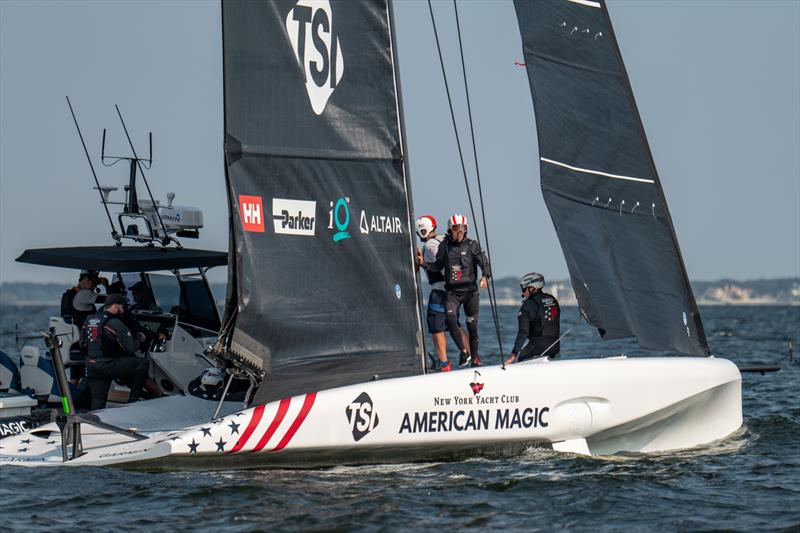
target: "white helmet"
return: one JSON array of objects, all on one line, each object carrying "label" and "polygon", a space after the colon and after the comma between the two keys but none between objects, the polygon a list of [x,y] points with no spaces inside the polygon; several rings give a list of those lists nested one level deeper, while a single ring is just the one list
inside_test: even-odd
[{"label": "white helmet", "polygon": [[522,290],[529,287],[539,290],[543,288],[545,284],[544,276],[539,273],[532,272],[526,274],[521,278],[520,282],[520,286]]},{"label": "white helmet", "polygon": [[224,371],[214,367],[210,367],[203,371],[201,378],[201,385],[215,387],[219,386],[222,382],[224,377]]},{"label": "white helmet", "polygon": [[468,220],[466,216],[462,214],[455,214],[448,218],[448,230],[452,229],[453,226],[462,225],[468,227]]},{"label": "white helmet", "polygon": [[424,240],[432,233],[434,233],[437,227],[436,219],[431,215],[424,215],[416,220],[416,227],[417,233],[420,238]]}]

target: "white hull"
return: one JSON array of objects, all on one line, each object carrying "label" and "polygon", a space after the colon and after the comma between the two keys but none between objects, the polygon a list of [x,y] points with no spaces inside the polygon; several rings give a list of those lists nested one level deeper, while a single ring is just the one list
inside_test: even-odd
[{"label": "white hull", "polygon": [[[440,459],[475,452],[504,452],[535,444],[549,445],[558,450],[602,456],[620,452],[661,452],[705,445],[727,437],[741,427],[741,376],[735,364],[721,358],[621,358],[528,362],[502,369],[498,366],[371,382],[302,395],[243,410],[209,422],[215,404],[189,397],[154,400],[99,413],[104,421],[125,427],[135,427],[150,438],[139,441],[84,425],[83,440],[85,455],[63,464],[59,433],[54,423],[0,442],[0,464],[35,466],[122,465],[145,468],[219,468],[327,465]],[[234,408],[226,403],[226,413]]]}]

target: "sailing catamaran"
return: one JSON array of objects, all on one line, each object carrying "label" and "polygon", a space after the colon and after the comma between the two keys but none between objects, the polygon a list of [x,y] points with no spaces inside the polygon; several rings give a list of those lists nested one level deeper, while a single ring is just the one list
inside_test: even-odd
[{"label": "sailing catamaran", "polygon": [[83,434],[82,445],[52,437],[61,433],[55,423],[2,442],[0,464],[213,468],[328,465],[444,458],[475,452],[517,450],[536,443],[583,454],[666,451],[708,444],[731,434],[741,427],[741,375],[733,362],[711,357],[657,176],[604,3],[588,0],[515,1],[536,113],[543,192],[565,254],[582,313],[604,338],[635,337],[643,347],[676,352],[693,357],[550,359],[446,373],[426,374],[407,162],[390,1],[278,0],[271,2],[222,1],[226,177],[230,215],[229,287],[223,329],[215,349],[233,371],[259,382],[253,399],[243,410],[188,424],[177,399],[157,400],[94,413],[106,424],[125,428],[128,433],[96,427]]}]

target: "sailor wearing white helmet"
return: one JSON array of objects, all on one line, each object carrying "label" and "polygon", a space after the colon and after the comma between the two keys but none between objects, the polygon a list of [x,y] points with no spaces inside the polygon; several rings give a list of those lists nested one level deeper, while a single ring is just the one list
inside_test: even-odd
[{"label": "sailor wearing white helmet", "polygon": [[545,284],[544,278],[540,273],[532,272],[523,276],[520,281],[523,299],[525,298],[518,314],[518,333],[510,357],[506,360],[507,364],[543,356],[556,357],[560,351],[559,339],[560,335],[560,307],[556,298],[552,295],[542,291]]},{"label": "sailor wearing white helmet", "polygon": [[[460,352],[459,366],[481,366],[481,361],[478,351],[478,324],[479,298],[478,279],[481,288],[485,288],[491,273],[488,259],[477,242],[467,237],[468,223],[466,216],[454,213],[449,219],[447,237],[439,246],[435,260],[431,262],[426,261],[420,252],[417,258],[418,264],[430,272],[444,272],[444,282],[447,295],[446,310],[446,319],[447,327]],[[469,337],[469,349],[458,332],[457,318],[459,309],[463,304]],[[482,271],[482,277],[478,278],[478,266]]]},{"label": "sailor wearing white helmet", "polygon": [[[452,370],[452,366],[447,356],[445,335],[444,333],[447,328],[445,309],[447,297],[445,290],[444,275],[441,271],[437,272],[425,270],[427,275],[431,290],[428,300],[427,312],[426,316],[428,329],[432,336],[438,359],[439,371],[448,372]],[[416,226],[417,234],[423,243],[423,249],[422,253],[424,262],[431,262],[435,261],[438,249],[445,236],[436,234],[437,226],[436,218],[431,215],[425,215],[416,219]],[[458,331],[464,342],[469,340],[459,323]]]}]

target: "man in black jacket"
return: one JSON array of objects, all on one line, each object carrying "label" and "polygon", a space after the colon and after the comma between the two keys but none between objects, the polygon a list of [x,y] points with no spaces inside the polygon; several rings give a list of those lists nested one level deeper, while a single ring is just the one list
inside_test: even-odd
[{"label": "man in black jacket", "polygon": [[506,364],[543,356],[556,357],[560,351],[559,339],[560,335],[560,307],[555,297],[542,291],[545,283],[544,277],[538,273],[533,272],[525,275],[521,278],[520,284],[522,295],[525,299],[518,314],[518,334],[510,357],[506,360]]},{"label": "man in black jacket", "polygon": [[87,371],[92,395],[91,406],[92,410],[105,408],[109,386],[112,380],[119,380],[130,388],[130,401],[134,401],[141,396],[144,384],[148,377],[149,363],[144,359],[136,356],[134,338],[130,330],[120,319],[127,301],[124,295],[112,294],[106,298],[104,311],[95,325],[88,332],[92,337],[88,346]]},{"label": "man in black jacket", "polygon": [[[417,262],[431,273],[444,271],[446,295],[447,293],[445,318],[448,330],[460,352],[459,366],[481,366],[481,359],[478,352],[479,335],[478,330],[479,295],[478,282],[483,289],[487,286],[487,279],[491,277],[491,271],[488,259],[477,241],[467,238],[468,224],[467,217],[458,213],[449,217],[447,237],[438,248],[436,259],[432,262],[425,262],[422,254],[418,252]],[[466,322],[469,338],[469,350],[464,344],[458,325],[458,309],[463,305],[466,318]],[[482,277],[478,278],[478,266],[482,271]]]}]

